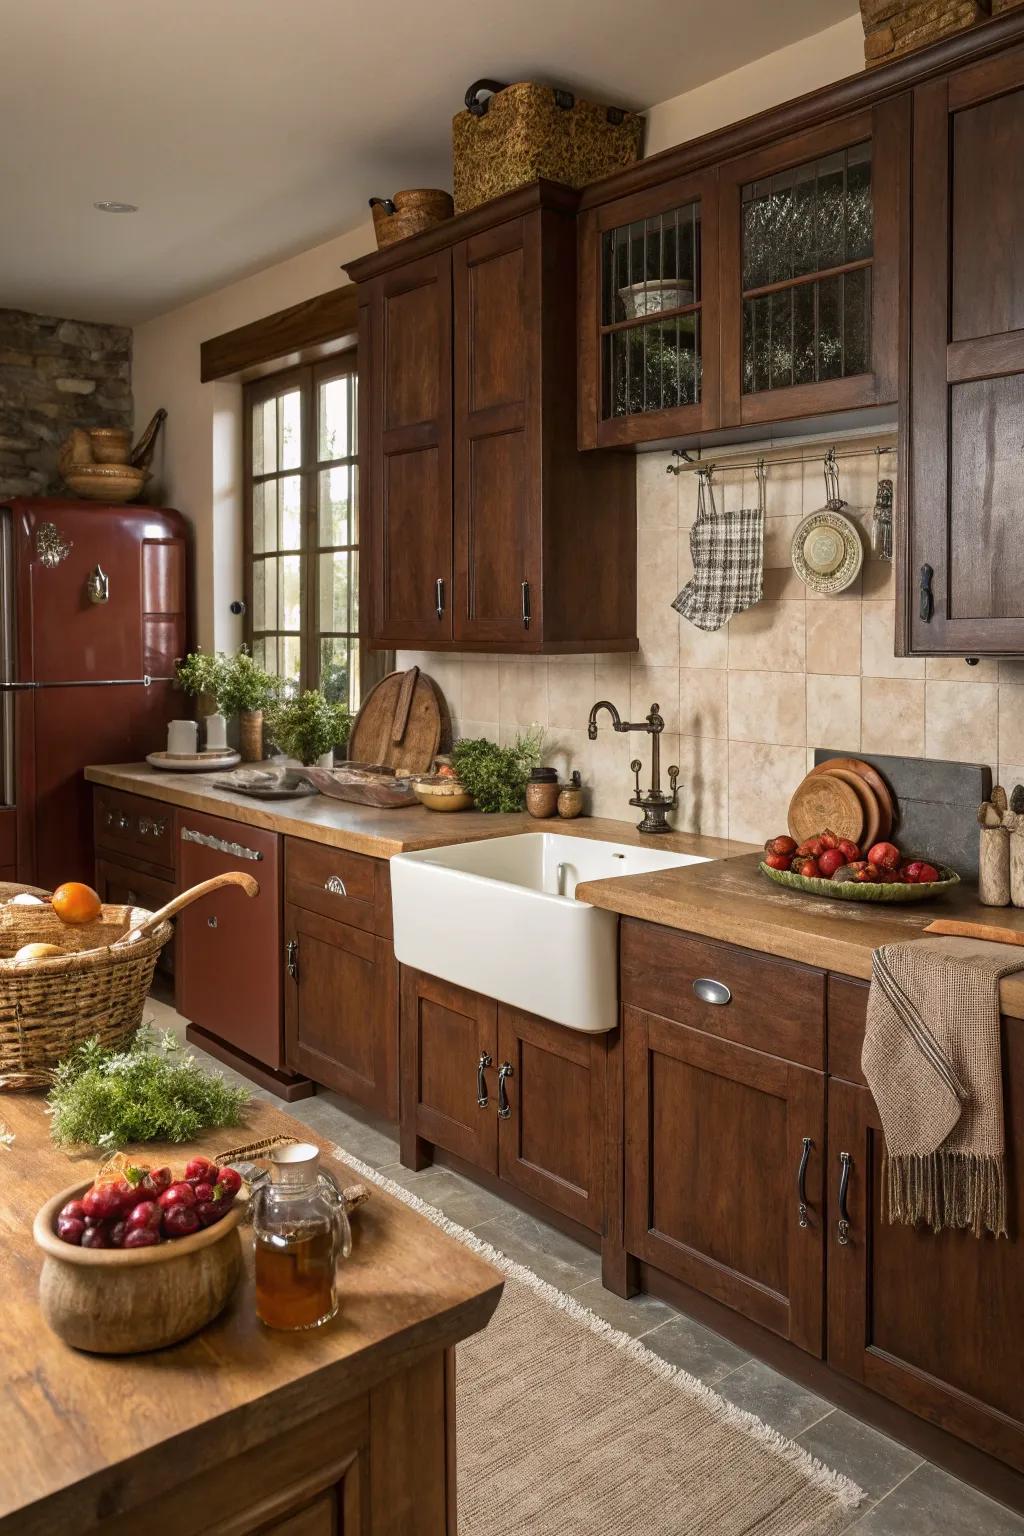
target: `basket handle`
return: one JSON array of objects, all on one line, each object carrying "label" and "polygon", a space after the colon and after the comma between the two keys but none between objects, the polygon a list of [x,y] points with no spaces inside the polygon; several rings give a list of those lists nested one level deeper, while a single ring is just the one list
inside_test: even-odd
[{"label": "basket handle", "polygon": [[[465,94],[465,104],[470,113],[478,117],[485,115],[488,109],[490,96],[507,88],[506,84],[490,79],[483,79],[473,82]],[[483,100],[479,99],[481,91],[489,94]]]},{"label": "basket handle", "polygon": [[241,871],[227,871],[197,884],[178,895],[157,911],[151,914],[140,924],[115,942],[110,948],[125,946],[153,932],[163,923],[197,900],[214,891],[230,885],[240,886],[248,897],[253,898],[259,894],[259,884],[253,876]]},{"label": "basket handle", "polygon": [[382,208],[387,215],[393,215],[396,211],[396,206],[392,198],[371,197],[368,201],[368,206],[372,209],[378,206]]}]

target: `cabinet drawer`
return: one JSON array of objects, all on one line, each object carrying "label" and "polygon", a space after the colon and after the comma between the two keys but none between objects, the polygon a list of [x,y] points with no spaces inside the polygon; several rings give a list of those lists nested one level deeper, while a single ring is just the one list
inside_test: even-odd
[{"label": "cabinet drawer", "polygon": [[285,889],[288,902],[342,923],[387,937],[392,933],[389,871],[387,861],[294,838],[287,838],[285,845]]},{"label": "cabinet drawer", "polygon": [[869,986],[866,982],[829,974],[828,981],[827,1006],[828,1074],[867,1087],[861,1068],[861,1056],[866,1023],[866,1014]]},{"label": "cabinet drawer", "polygon": [[174,836],[174,814],[172,809],[161,802],[144,797],[100,787],[94,791],[94,837],[96,850],[132,858],[173,872],[176,866]]},{"label": "cabinet drawer", "polygon": [[[623,1003],[722,1038],[822,1071],[825,1064],[825,973],[787,961],[636,920],[625,919],[621,931],[621,986]],[[694,987],[701,979],[717,983],[721,1002],[706,1001]]]}]

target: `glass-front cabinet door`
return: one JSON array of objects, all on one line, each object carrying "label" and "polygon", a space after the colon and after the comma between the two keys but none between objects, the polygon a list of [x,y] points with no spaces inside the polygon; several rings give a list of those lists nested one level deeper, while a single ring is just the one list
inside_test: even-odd
[{"label": "glass-front cabinet door", "polygon": [[902,256],[900,209],[906,190],[908,127],[906,101],[897,101],[774,144],[721,168],[722,425],[765,423],[891,403],[897,398],[898,277]]},{"label": "glass-front cabinet door", "polygon": [[684,179],[587,211],[580,222],[580,447],[607,446],[701,432],[716,425],[718,412],[717,211],[716,178],[714,172]]}]

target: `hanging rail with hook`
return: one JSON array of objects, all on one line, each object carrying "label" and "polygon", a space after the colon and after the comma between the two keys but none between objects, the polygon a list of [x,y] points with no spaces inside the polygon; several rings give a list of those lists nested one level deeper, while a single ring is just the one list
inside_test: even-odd
[{"label": "hanging rail with hook", "polygon": [[[672,450],[683,462],[665,467],[668,474],[722,472],[751,469],[759,473],[780,466],[813,462],[819,455],[815,453],[785,456],[780,458],[768,457],[772,450],[768,449],[758,453],[747,453],[744,457],[723,455],[706,459],[692,458],[686,450]],[[833,447],[822,451],[820,458],[833,466],[836,461],[873,455],[880,461],[881,456],[894,454],[897,448],[893,445],[840,450]]]}]

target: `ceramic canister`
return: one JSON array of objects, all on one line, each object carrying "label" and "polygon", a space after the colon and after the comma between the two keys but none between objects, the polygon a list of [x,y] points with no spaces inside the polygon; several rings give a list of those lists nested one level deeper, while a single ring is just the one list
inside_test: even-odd
[{"label": "ceramic canister", "polygon": [[194,720],[175,720],[168,723],[167,753],[177,756],[195,755],[198,748],[198,726]]}]

